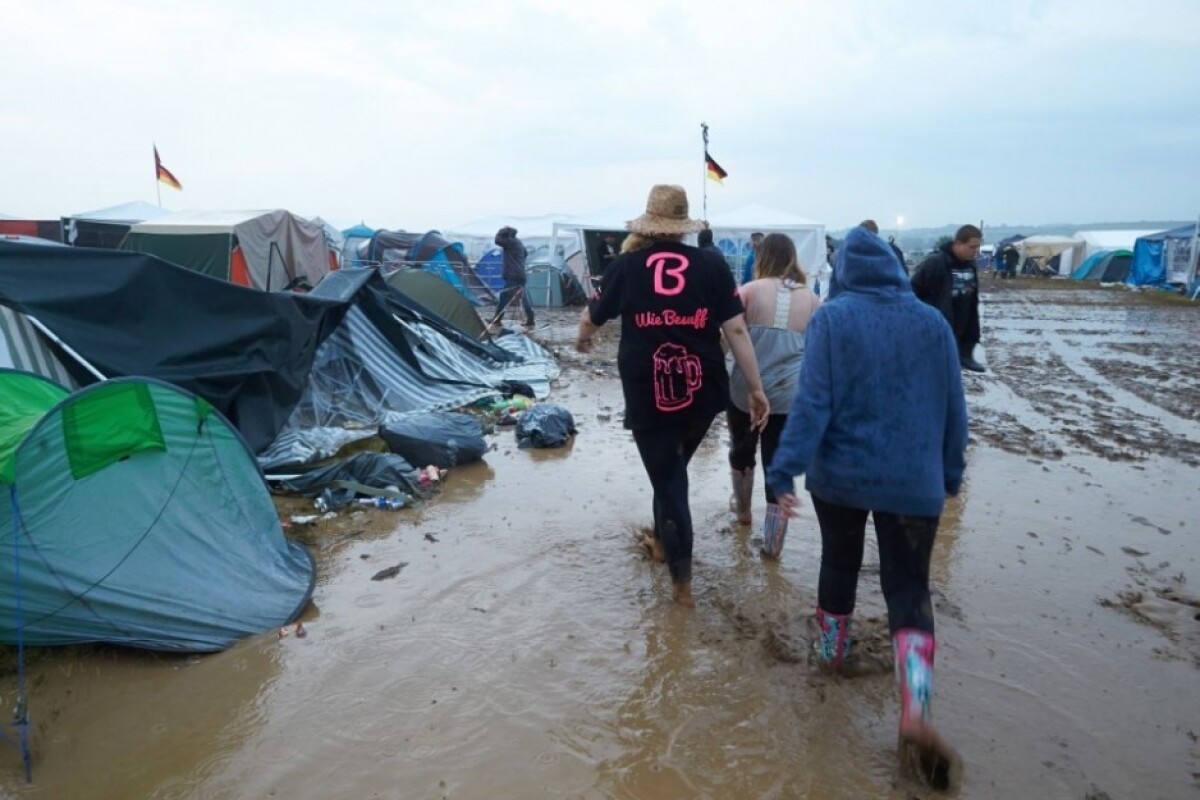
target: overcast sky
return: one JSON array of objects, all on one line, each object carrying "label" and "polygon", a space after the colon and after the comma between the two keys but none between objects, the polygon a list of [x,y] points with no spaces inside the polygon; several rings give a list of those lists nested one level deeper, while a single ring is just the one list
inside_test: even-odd
[{"label": "overcast sky", "polygon": [[[494,214],[583,213],[643,201],[652,182],[677,182],[687,187],[697,217],[705,184],[711,213],[757,201],[840,228],[872,216],[886,229],[973,222],[1028,224],[1194,218],[1200,211],[1200,0],[907,0],[756,0],[668,2],[657,0],[538,0],[405,2],[0,0],[0,72],[6,80],[0,107],[0,214],[48,219],[134,200],[156,201],[151,142],[185,189],[161,188],[162,204],[173,210],[282,208],[343,223],[423,230]],[[723,185],[703,181],[701,121],[710,125],[710,153],[730,174]]]}]

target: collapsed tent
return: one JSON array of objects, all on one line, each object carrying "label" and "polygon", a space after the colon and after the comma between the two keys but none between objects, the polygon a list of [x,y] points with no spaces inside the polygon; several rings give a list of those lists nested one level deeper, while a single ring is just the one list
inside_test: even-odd
[{"label": "collapsed tent", "polygon": [[485,337],[485,326],[472,305],[458,290],[440,276],[418,269],[401,269],[387,275],[386,280],[390,286],[477,340]]},{"label": "collapsed tent", "polygon": [[551,355],[527,338],[515,335],[482,342],[388,285],[376,269],[338,270],[310,294],[270,293],[237,287],[138,253],[0,244],[0,304],[35,319],[61,343],[61,351],[87,363],[96,373],[78,372],[85,384],[103,376],[149,376],[172,383],[209,401],[240,431],[265,467],[331,456],[346,442],[372,435],[381,422],[404,412],[454,408],[491,394],[507,380],[523,380],[544,398],[559,368]]},{"label": "collapsed tent", "polygon": [[1200,246],[1197,242],[1197,224],[1192,224],[1138,238],[1133,249],[1134,254],[1128,281],[1133,286],[1159,286],[1169,284],[1181,284],[1187,286],[1196,281],[1200,267]]},{"label": "collapsed tent", "polygon": [[160,218],[170,213],[159,206],[141,201],[133,201],[124,204],[78,213],[62,218],[62,226],[65,242],[77,247],[100,247],[112,249],[118,249],[133,225],[148,220]]},{"label": "collapsed tent", "polygon": [[202,652],[222,650],[241,638],[292,622],[310,601],[316,566],[306,548],[285,539],[264,479],[242,439],[209,403],[165,383],[137,378],[102,382],[72,393],[36,375],[0,370],[0,483],[7,489],[0,500],[0,547],[13,557],[0,559],[0,642],[45,645],[104,642],[165,651]]},{"label": "collapsed tent", "polygon": [[183,211],[140,223],[131,227],[121,249],[153,255],[180,266],[239,285],[267,291],[281,291],[303,286],[314,287],[337,263],[329,254],[323,229],[318,225],[284,210],[265,211]]},{"label": "collapsed tent", "polygon": [[439,231],[429,231],[415,243],[410,254],[410,264],[437,275],[449,283],[474,305],[492,302],[496,299],[489,287],[477,276],[468,261],[460,244],[451,243]]},{"label": "collapsed tent", "polygon": [[487,284],[478,277],[470,265],[460,245],[452,243],[436,230],[419,235],[402,231],[377,230],[366,243],[359,246],[358,263],[380,267],[387,270],[415,267],[441,276],[474,305],[495,302],[495,297]]}]

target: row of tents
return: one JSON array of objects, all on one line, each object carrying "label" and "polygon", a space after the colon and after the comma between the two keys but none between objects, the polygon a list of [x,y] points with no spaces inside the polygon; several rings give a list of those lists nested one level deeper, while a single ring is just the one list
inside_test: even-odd
[{"label": "row of tents", "polygon": [[[38,237],[82,247],[98,247],[146,253],[235,284],[271,291],[312,288],[329,272],[343,266],[416,267],[442,276],[475,306],[494,303],[501,288],[502,253],[493,243],[496,231],[507,224],[516,227],[529,252],[527,293],[535,306],[550,307],[583,303],[592,295],[601,272],[600,243],[607,233],[625,234],[625,222],[639,215],[641,208],[619,207],[588,215],[553,214],[540,217],[486,217],[442,231],[413,232],[372,228],[363,224],[339,231],[318,218],[309,220],[282,209],[263,211],[167,211],[147,203],[134,202],[46,221],[0,219],[0,235]],[[716,244],[724,253],[732,271],[739,276],[750,255],[750,237],[754,232],[783,232],[795,241],[802,266],[813,275],[827,269],[824,224],[762,205],[756,204],[714,215],[709,221]]]},{"label": "row of tents", "polygon": [[1014,236],[995,244],[995,252],[1000,253],[1007,245],[1016,248],[1021,263],[1042,274],[1055,274],[1073,279],[1126,284],[1139,287],[1187,287],[1190,293],[1200,285],[1200,247],[1197,224],[1191,224],[1164,231],[1140,230],[1082,231],[1070,236]]}]

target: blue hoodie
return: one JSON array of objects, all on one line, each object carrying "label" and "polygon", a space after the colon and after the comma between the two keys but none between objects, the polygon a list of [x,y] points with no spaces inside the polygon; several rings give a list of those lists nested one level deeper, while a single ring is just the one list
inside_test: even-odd
[{"label": "blue hoodie", "polygon": [[834,270],[837,291],[818,310],[807,328],[805,353],[798,390],[766,479],[775,494],[794,493],[794,476],[807,473],[806,489],[821,500],[843,506],[913,516],[940,517],[946,495],[957,495],[962,480],[967,433],[967,417],[957,349],[950,326],[937,310],[917,300],[892,250],[882,238],[862,228],[853,229],[839,249]]}]

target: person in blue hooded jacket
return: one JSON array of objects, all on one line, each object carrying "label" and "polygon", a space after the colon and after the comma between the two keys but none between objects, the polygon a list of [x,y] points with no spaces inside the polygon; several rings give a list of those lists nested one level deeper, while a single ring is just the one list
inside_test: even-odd
[{"label": "person in blue hooded jacket", "polygon": [[967,416],[956,339],[942,313],[917,299],[890,246],[877,235],[859,226],[850,232],[836,255],[834,290],[810,321],[798,389],[766,479],[779,503],[793,517],[799,506],[793,478],[804,473],[823,539],[817,610],[819,662],[837,671],[851,649],[851,625],[868,515],[873,515],[880,560],[880,577],[888,614],[901,700],[900,730],[901,756],[934,786],[947,785],[959,759],[931,725],[930,710],[935,635],[928,580],[931,552],[946,496],[958,494],[965,467]]}]

